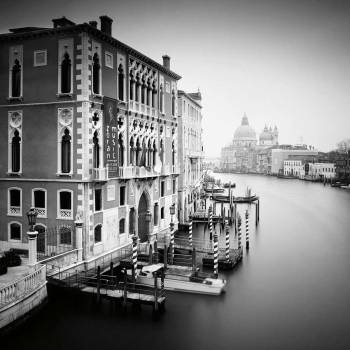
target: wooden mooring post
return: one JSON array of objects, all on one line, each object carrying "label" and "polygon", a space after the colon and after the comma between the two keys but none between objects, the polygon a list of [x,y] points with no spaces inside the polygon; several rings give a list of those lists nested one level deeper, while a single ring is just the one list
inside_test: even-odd
[{"label": "wooden mooring post", "polygon": [[97,293],[97,301],[99,304],[100,300],[100,296],[101,280],[101,268],[99,265],[97,268],[97,285],[96,289]]},{"label": "wooden mooring post", "polygon": [[153,272],[154,282],[154,303],[153,310],[156,312],[158,312],[158,285],[157,272]]},{"label": "wooden mooring post", "polygon": [[214,262],[214,276],[217,277],[218,277],[218,236],[216,232],[215,231],[214,238],[214,250],[213,254]]},{"label": "wooden mooring post", "polygon": [[249,249],[249,214],[248,210],[246,210],[245,215],[246,222],[245,223],[246,239],[246,249]]},{"label": "wooden mooring post", "polygon": [[238,223],[238,249],[241,250],[241,217],[239,213],[238,214],[238,221],[237,219]]},{"label": "wooden mooring post", "polygon": [[132,270],[132,274],[133,280],[135,283],[136,278],[137,262],[138,258],[137,245],[137,239],[138,239],[135,233],[134,234],[132,238],[133,241],[132,246],[132,266],[133,264]]},{"label": "wooden mooring post", "polygon": [[196,249],[197,248],[193,247],[192,252],[192,272],[196,273]]}]

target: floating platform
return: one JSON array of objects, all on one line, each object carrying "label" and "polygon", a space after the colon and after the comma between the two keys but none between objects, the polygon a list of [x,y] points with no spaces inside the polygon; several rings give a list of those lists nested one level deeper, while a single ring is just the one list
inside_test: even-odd
[{"label": "floating platform", "polygon": [[[232,269],[241,261],[243,257],[243,253],[242,249],[231,249],[230,251],[230,255],[228,260],[224,257],[223,256],[219,256],[218,263],[219,270],[228,270]],[[214,266],[214,258],[212,253],[206,255],[206,256],[202,258],[202,262],[203,266],[209,268],[213,268]]]}]

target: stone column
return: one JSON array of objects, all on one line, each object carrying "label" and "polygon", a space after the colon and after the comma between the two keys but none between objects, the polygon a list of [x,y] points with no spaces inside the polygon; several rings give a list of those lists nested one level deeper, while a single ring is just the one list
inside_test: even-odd
[{"label": "stone column", "polygon": [[36,265],[37,261],[37,238],[38,232],[36,231],[30,231],[28,232],[27,233],[28,237],[29,253],[29,265],[33,266]]},{"label": "stone column", "polygon": [[78,262],[81,262],[83,259],[83,223],[81,219],[79,218],[75,221],[75,225],[76,243],[76,247],[78,250]]}]

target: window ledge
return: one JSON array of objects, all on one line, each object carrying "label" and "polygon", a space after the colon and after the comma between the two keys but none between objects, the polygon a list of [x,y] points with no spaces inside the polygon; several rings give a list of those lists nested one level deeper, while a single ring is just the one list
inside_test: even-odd
[{"label": "window ledge", "polygon": [[103,95],[99,94],[96,94],[92,93],[92,97],[95,98],[103,100],[101,99],[103,99]]},{"label": "window ledge", "polygon": [[101,241],[99,242],[94,242],[94,246],[99,246],[103,244],[103,242]]},{"label": "window ledge", "polygon": [[8,97],[7,100],[9,102],[17,101],[18,102],[22,102],[23,100],[23,96],[18,96],[20,97]]},{"label": "window ledge", "polygon": [[103,209],[99,209],[101,210],[94,210],[94,214],[102,213],[103,211]]},{"label": "window ledge", "polygon": [[65,220],[70,221],[68,220],[73,220],[73,217],[63,217],[57,216],[56,219],[59,220]]},{"label": "window ledge", "polygon": [[22,176],[22,172],[7,172],[6,174],[9,176],[18,177]]},{"label": "window ledge", "polygon": [[72,171],[71,173],[56,173],[56,176],[61,177],[72,177],[73,175]]},{"label": "window ledge", "polygon": [[73,93],[69,92],[71,93],[58,93],[56,94],[57,98],[63,98],[67,97],[71,98],[73,97]]},{"label": "window ledge", "polygon": [[7,216],[12,217],[22,217],[22,213],[18,214],[7,213]]}]

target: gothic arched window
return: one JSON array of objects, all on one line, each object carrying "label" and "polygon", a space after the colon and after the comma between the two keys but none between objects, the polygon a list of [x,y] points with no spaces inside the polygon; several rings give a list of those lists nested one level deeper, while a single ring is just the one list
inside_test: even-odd
[{"label": "gothic arched window", "polygon": [[15,59],[14,65],[12,68],[12,97],[20,97],[21,95],[21,67],[20,63],[18,59]]},{"label": "gothic arched window", "polygon": [[118,68],[118,96],[119,100],[124,100],[124,71],[122,65],[120,64]]},{"label": "gothic arched window", "polygon": [[100,164],[100,147],[99,142],[98,133],[99,132],[95,131],[93,137],[93,167],[95,168],[99,168]]},{"label": "gothic arched window", "polygon": [[156,162],[157,150],[156,143],[154,140],[153,145],[153,166],[156,166]]},{"label": "gothic arched window", "polygon": [[66,52],[62,61],[61,66],[61,93],[70,93],[71,91],[71,60],[69,54]]},{"label": "gothic arched window", "polygon": [[146,100],[145,98],[147,93],[147,89],[146,82],[147,81],[143,80],[141,88],[141,103],[144,104],[145,104]]},{"label": "gothic arched window", "polygon": [[71,138],[70,133],[68,129],[64,129],[64,135],[62,136],[61,149],[61,169],[62,173],[70,173],[71,169]]},{"label": "gothic arched window", "polygon": [[164,96],[163,87],[164,86],[160,85],[159,101],[159,108],[161,112],[163,112],[164,106]]},{"label": "gothic arched window", "polygon": [[175,163],[175,145],[173,140],[172,145],[172,164],[174,167]]},{"label": "gothic arched window", "polygon": [[132,137],[131,136],[130,143],[130,163],[131,165],[135,165],[134,162],[134,154],[135,156],[134,147],[134,141]]},{"label": "gothic arched window", "polygon": [[164,163],[164,147],[163,140],[161,140],[160,143],[160,154],[161,162]]},{"label": "gothic arched window", "polygon": [[135,82],[132,70],[130,73],[129,88],[130,89],[129,94],[130,100],[134,100],[134,88]]},{"label": "gothic arched window", "polygon": [[100,61],[99,57],[97,53],[95,53],[93,57],[92,73],[93,83],[93,93],[96,94],[100,94]]},{"label": "gothic arched window", "polygon": [[137,139],[136,144],[136,148],[135,152],[136,158],[136,166],[139,166],[140,164],[140,158],[141,150],[140,143],[139,139]]},{"label": "gothic arched window", "polygon": [[152,101],[151,99],[152,107],[155,108],[156,106],[156,101],[157,91],[155,82],[153,82],[152,89]]},{"label": "gothic arched window", "polygon": [[171,112],[174,117],[175,115],[175,92],[173,89],[172,94],[172,99]]},{"label": "gothic arched window", "polygon": [[135,97],[136,102],[140,102],[140,78],[139,74],[137,74],[136,81],[136,99]]},{"label": "gothic arched window", "polygon": [[146,92],[147,96],[146,103],[148,106],[151,106],[151,100],[152,88],[150,80],[148,79]]},{"label": "gothic arched window", "polygon": [[120,134],[118,140],[118,146],[119,158],[118,156],[119,162],[119,166],[124,166],[124,144],[122,134]]},{"label": "gothic arched window", "polygon": [[119,222],[119,234],[121,234],[125,233],[125,220],[123,217]]},{"label": "gothic arched window", "polygon": [[152,147],[151,140],[148,141],[147,154],[147,166],[150,167],[152,166]]},{"label": "gothic arched window", "polygon": [[17,130],[14,131],[14,136],[12,139],[12,172],[19,172],[20,170],[20,164],[21,142],[21,138],[19,135],[19,131]]},{"label": "gothic arched window", "polygon": [[102,240],[102,226],[101,224],[97,224],[99,225],[95,226],[94,231],[94,242],[97,243],[101,242]]}]

